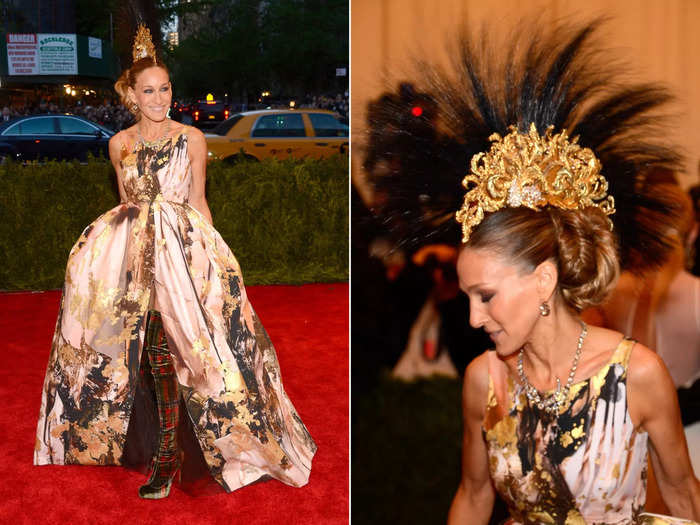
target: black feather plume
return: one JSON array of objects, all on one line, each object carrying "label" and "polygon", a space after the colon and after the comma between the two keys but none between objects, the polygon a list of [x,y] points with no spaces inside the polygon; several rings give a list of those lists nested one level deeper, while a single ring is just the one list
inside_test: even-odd
[{"label": "black feather plume", "polygon": [[541,134],[552,124],[555,132],[563,130],[596,153],[616,204],[617,211],[612,217],[619,239],[622,268],[640,272],[663,263],[671,247],[664,239],[668,223],[673,221],[673,212],[650,180],[650,174],[678,170],[681,158],[676,149],[664,143],[665,109],[672,97],[664,87],[653,84],[628,84],[620,81],[621,72],[594,41],[604,19],[598,19],[579,27],[561,23],[544,32],[535,19],[520,25],[521,30],[500,46],[484,30],[482,39],[475,41],[465,29],[452,53],[452,68],[446,69],[420,61],[420,76],[401,85],[397,93],[387,93],[369,105],[369,136],[365,166],[375,187],[379,213],[402,244],[415,246],[435,242],[458,243],[460,231],[453,214],[461,207],[464,193],[461,183],[473,154],[490,149],[489,136],[495,132],[505,136],[511,124],[525,132],[533,122]]}]

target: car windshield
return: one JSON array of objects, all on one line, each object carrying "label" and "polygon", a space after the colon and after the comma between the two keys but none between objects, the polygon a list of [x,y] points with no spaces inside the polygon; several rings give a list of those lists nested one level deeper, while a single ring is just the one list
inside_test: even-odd
[{"label": "car windshield", "polygon": [[215,128],[213,130],[214,133],[223,136],[227,135],[227,134],[234,125],[243,118],[243,115],[237,114],[222,122]]}]

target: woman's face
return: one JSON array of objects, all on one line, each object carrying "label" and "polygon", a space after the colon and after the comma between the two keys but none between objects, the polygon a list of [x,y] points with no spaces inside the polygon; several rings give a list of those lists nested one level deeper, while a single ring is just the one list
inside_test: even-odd
[{"label": "woman's face", "polygon": [[138,104],[142,116],[150,120],[158,122],[163,121],[166,117],[171,104],[172,96],[171,86],[169,77],[165,70],[159,67],[154,66],[144,70],[137,76],[134,88],[129,89],[134,101]]},{"label": "woman's face", "polygon": [[459,254],[457,266],[460,287],[470,298],[470,324],[475,328],[483,327],[494,342],[496,352],[503,357],[519,350],[529,339],[534,326],[540,315],[539,306],[546,297],[540,298],[542,291],[538,283],[538,272],[529,272],[487,249],[464,248]]}]

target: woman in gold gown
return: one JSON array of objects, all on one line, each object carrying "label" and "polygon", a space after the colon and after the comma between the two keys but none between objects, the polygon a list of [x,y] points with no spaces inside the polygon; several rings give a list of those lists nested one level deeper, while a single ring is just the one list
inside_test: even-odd
[{"label": "woman in gold gown", "polygon": [[145,498],[166,497],[183,458],[177,443],[178,408],[182,403],[211,476],[229,492],[268,476],[297,487],[307,483],[316,446],[283,389],[275,351],[246,294],[240,268],[233,254],[214,227],[205,197],[206,142],[200,130],[173,122],[167,116],[172,96],[168,71],[157,58],[147,30],[140,27],[134,46],[134,64],[115,85],[124,103],[135,113],[138,123],[111,138],[109,151],[117,176],[121,202],[86,228],[69,254],[62,298],[43,390],[34,457],[35,464],[123,465],[126,450],[140,439],[136,416],[154,394],[134,395],[148,382],[155,391],[160,429],[151,476],[138,493]]}]

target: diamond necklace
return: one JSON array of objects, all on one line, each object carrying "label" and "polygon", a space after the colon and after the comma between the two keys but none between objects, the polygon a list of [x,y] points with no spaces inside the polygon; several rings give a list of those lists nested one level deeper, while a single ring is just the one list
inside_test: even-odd
[{"label": "diamond necklace", "polygon": [[168,139],[168,135],[170,131],[171,120],[168,118],[166,122],[165,129],[164,133],[160,137],[150,141],[145,139],[141,133],[140,127],[136,124],[137,131],[139,138],[138,142],[147,147],[152,147],[164,142]]},{"label": "diamond necklace", "polygon": [[559,408],[568,397],[582,351],[582,346],[587,333],[587,325],[581,320],[582,329],[578,339],[577,347],[567,382],[563,390],[561,388],[561,383],[558,377],[556,379],[557,387],[554,393],[546,396],[544,394],[540,395],[539,391],[530,384],[524,372],[523,365],[524,348],[520,349],[517,366],[520,382],[524,386],[526,395],[530,403],[535,405],[541,410],[543,410],[552,416],[558,415]]}]

